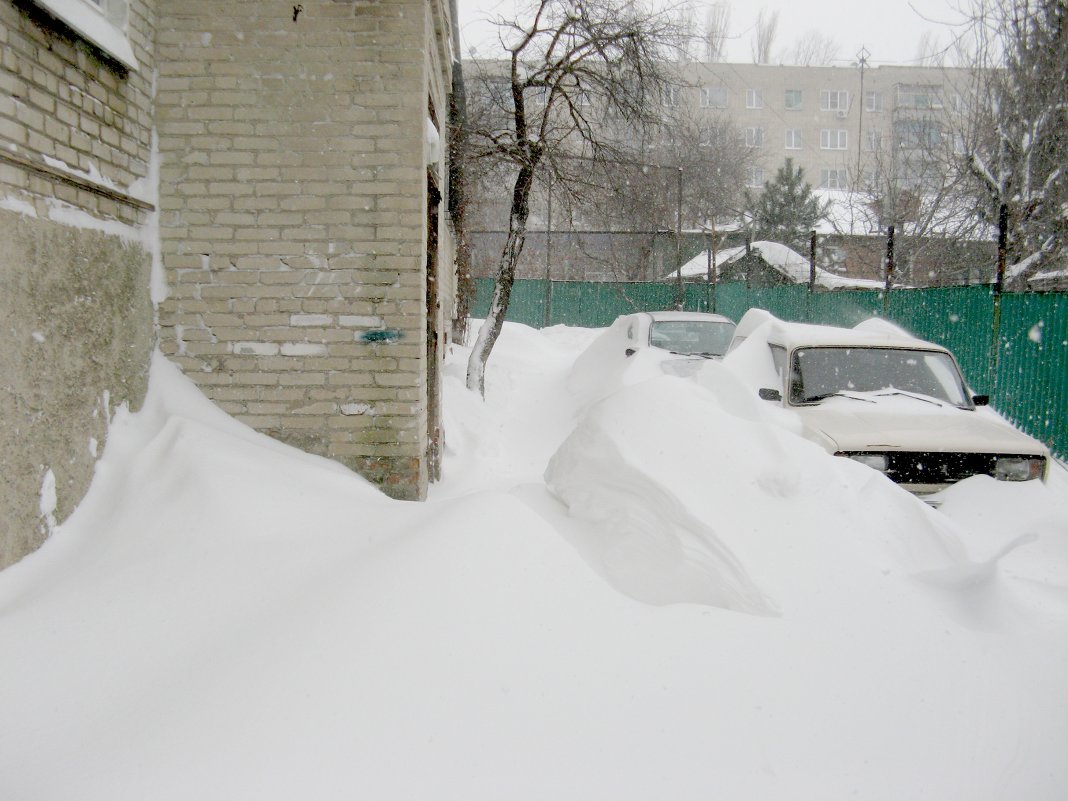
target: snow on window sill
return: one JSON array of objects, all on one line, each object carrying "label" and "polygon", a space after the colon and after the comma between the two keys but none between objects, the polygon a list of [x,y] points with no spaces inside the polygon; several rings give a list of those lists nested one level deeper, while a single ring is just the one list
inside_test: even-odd
[{"label": "snow on window sill", "polygon": [[131,46],[124,33],[113,25],[97,8],[84,0],[33,0],[36,4],[67,25],[78,34],[113,58],[128,69],[134,71],[139,68]]}]

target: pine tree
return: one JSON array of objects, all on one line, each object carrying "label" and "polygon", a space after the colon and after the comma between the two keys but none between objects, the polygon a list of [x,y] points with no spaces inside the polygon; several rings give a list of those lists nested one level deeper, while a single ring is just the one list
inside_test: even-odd
[{"label": "pine tree", "polygon": [[803,168],[794,168],[792,159],[787,158],[784,165],[778,169],[775,180],[766,182],[760,195],[754,198],[750,193],[746,193],[746,213],[752,222],[755,238],[779,242],[796,249],[803,248],[811,232],[826,215],[828,204],[823,202],[813,193],[811,185],[804,179]]}]

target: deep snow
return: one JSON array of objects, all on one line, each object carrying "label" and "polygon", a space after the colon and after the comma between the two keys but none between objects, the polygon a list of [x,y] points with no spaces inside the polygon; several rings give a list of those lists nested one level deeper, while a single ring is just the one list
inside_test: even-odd
[{"label": "deep snow", "polygon": [[783,414],[752,399],[740,378],[742,358],[710,365],[692,381],[661,375],[649,356],[572,375],[570,366],[598,332],[558,327],[541,332],[508,323],[490,361],[485,402],[463,389],[466,352],[455,348],[446,373],[446,475],[424,505],[392,501],[334,462],[291,450],[236,423],[211,404],[161,356],[155,359],[145,409],[116,416],[89,496],[40,550],[0,574],[0,796],[14,801],[163,799],[504,799],[712,799],[1063,800],[1068,791],[1068,480],[1059,468],[1047,486],[971,479],[950,489],[936,512],[861,465],[828,456],[795,436]]}]

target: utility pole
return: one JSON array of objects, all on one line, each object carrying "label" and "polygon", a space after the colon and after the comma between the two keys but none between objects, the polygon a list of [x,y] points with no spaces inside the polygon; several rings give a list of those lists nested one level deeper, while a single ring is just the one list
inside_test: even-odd
[{"label": "utility pole", "polygon": [[853,183],[859,186],[862,177],[861,166],[861,161],[863,130],[863,119],[866,101],[865,99],[864,86],[865,72],[867,60],[870,55],[866,48],[862,46],[861,50],[857,53],[857,57],[860,70],[860,94],[858,106],[859,110],[858,135],[857,138],[857,165],[856,172]]}]

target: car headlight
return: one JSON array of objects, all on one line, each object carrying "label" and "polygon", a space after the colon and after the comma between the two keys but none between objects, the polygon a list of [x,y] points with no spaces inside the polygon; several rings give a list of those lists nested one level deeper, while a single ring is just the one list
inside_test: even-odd
[{"label": "car headlight", "polygon": [[888,465],[887,454],[875,453],[841,453],[836,455],[845,456],[853,460],[861,463],[880,472],[886,472]]},{"label": "car headlight", "polygon": [[1041,478],[1045,468],[1045,457],[1011,456],[1002,456],[996,458],[994,477],[999,480],[1008,481],[1023,481]]}]

